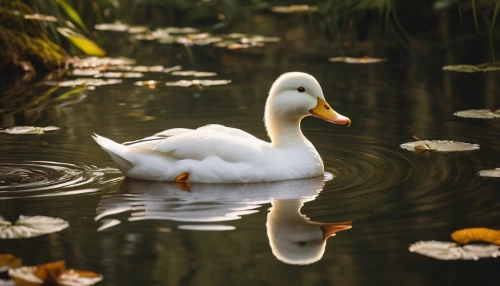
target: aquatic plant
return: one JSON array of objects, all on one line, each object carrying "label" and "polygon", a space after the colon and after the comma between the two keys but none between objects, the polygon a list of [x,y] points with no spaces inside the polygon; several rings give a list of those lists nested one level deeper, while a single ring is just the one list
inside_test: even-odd
[{"label": "aquatic plant", "polygon": [[30,7],[19,1],[0,0],[0,50],[5,51],[0,54],[0,68],[14,68],[26,71],[33,70],[33,65],[42,66],[46,68],[51,68],[62,65],[65,61],[67,57],[67,53],[59,46],[49,39],[45,33],[42,25],[40,21],[25,18],[24,15],[33,15],[34,13]]},{"label": "aquatic plant", "polygon": [[[28,0],[22,1],[0,0],[0,49],[6,52],[0,53],[0,67],[32,72],[38,69],[47,70],[62,66],[67,63],[69,56],[81,54],[103,56],[105,52],[92,40],[92,36],[78,13],[67,0],[54,0],[46,1]],[[65,36],[69,41],[63,41],[58,34]],[[86,1],[92,3],[96,4],[96,1]]]}]

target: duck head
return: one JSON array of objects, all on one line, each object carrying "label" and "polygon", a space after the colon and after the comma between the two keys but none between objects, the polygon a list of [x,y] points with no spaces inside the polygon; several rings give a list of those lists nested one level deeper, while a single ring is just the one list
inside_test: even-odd
[{"label": "duck head", "polygon": [[350,126],[352,120],[334,111],[332,107],[327,103],[324,96],[320,85],[314,77],[308,74],[300,72],[290,72],[282,75],[273,83],[266,103],[265,118],[266,127],[273,142],[278,140],[280,129],[289,129],[294,126],[300,130],[300,120],[305,117],[312,115],[332,123]]}]

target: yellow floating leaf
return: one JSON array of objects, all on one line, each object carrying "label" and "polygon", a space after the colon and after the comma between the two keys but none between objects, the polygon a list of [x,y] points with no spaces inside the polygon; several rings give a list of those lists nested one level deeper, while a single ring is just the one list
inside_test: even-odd
[{"label": "yellow floating leaf", "polygon": [[466,228],[468,229],[463,229],[455,231],[451,235],[452,239],[459,244],[463,245],[473,241],[479,241],[493,244],[500,245],[500,230],[497,230],[485,228]]}]

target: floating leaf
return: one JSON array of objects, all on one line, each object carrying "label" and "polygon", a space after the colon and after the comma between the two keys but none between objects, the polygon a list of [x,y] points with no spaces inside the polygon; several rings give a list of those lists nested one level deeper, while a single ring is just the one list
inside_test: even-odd
[{"label": "floating leaf", "polygon": [[202,72],[191,70],[187,70],[189,71],[173,71],[171,74],[175,76],[186,76],[203,77],[208,77],[217,76],[217,74],[213,72]]},{"label": "floating leaf", "polygon": [[43,127],[23,126],[16,126],[18,127],[13,127],[1,130],[0,129],[0,133],[4,133],[17,135],[24,134],[43,134],[46,132],[58,130],[61,128],[53,126]]},{"label": "floating leaf", "polygon": [[196,34],[190,34],[186,35],[187,38],[191,40],[199,40],[209,38],[213,35],[210,33],[198,33]]},{"label": "floating leaf", "polygon": [[190,27],[169,27],[165,28],[160,28],[155,31],[160,31],[164,33],[171,34],[184,34],[197,33],[199,32],[198,29]]},{"label": "floating leaf", "polygon": [[23,15],[24,19],[34,20],[43,21],[56,22],[58,21],[56,17],[48,15],[36,14],[25,14]]},{"label": "floating leaf", "polygon": [[166,82],[166,86],[176,86],[181,87],[198,86],[202,86],[223,85],[228,84],[232,81],[228,80],[179,80],[181,81],[171,82]]},{"label": "floating leaf", "polygon": [[75,69],[70,71],[69,70],[69,75],[74,76],[92,76],[96,75],[100,73],[100,70],[94,69]]},{"label": "floating leaf", "polygon": [[72,64],[73,68],[91,68],[111,66],[117,66],[119,65],[124,66],[128,66],[133,65],[137,62],[133,59],[125,58],[112,58],[106,57],[102,58],[94,57],[87,57],[89,58],[78,59],[74,60]]},{"label": "floating leaf", "polygon": [[118,79],[110,79],[106,80],[100,79],[77,79],[73,80],[59,82],[55,81],[48,81],[44,83],[47,85],[53,85],[66,87],[79,86],[100,86],[118,84],[122,83],[122,80]]},{"label": "floating leaf", "polygon": [[134,36],[136,40],[149,41],[157,40],[159,38],[151,34],[139,34]]},{"label": "floating leaf", "polygon": [[471,110],[467,110],[455,112],[454,115],[459,117],[470,118],[483,119],[487,119],[500,118],[500,109],[493,112],[491,110],[487,109],[473,109]]},{"label": "floating leaf", "polygon": [[485,228],[468,228],[464,229],[458,230],[451,234],[452,239],[459,244],[464,245],[470,242],[477,241],[500,245],[500,230],[497,230]]},{"label": "floating leaf", "polygon": [[182,68],[181,66],[177,65],[172,67],[166,68],[162,71],[165,73],[169,73],[174,71],[181,70]]},{"label": "floating leaf", "polygon": [[423,255],[442,260],[477,260],[480,258],[496,257],[500,256],[500,250],[498,246],[494,245],[468,245],[461,247],[453,242],[431,241],[420,241],[413,244],[409,247],[409,251],[418,253]]},{"label": "floating leaf", "polygon": [[223,41],[223,39],[219,37],[210,37],[210,38],[195,40],[193,42],[194,45],[203,46],[216,43]]},{"label": "floating leaf", "polygon": [[96,30],[109,31],[114,31],[123,32],[128,30],[129,26],[125,24],[119,23],[121,22],[118,22],[114,23],[105,23],[93,25]]},{"label": "floating leaf", "polygon": [[277,42],[281,41],[281,38],[277,37],[272,37],[256,36],[253,36],[249,37],[245,37],[240,39],[241,42],[244,43],[268,43]]},{"label": "floating leaf", "polygon": [[422,152],[431,151],[448,152],[469,151],[476,150],[480,148],[478,144],[473,144],[453,141],[441,140],[422,140],[418,141],[401,144],[400,147],[409,151]]},{"label": "floating leaf", "polygon": [[309,12],[314,12],[318,11],[318,7],[316,6],[302,5],[292,5],[290,6],[279,6],[273,7],[272,6],[271,11],[277,13],[290,13]]},{"label": "floating leaf", "polygon": [[164,67],[160,65],[156,65],[154,66],[135,66],[131,67],[131,71],[136,72],[162,72],[164,71]]},{"label": "floating leaf", "polygon": [[140,78],[144,76],[144,74],[139,72],[124,72],[126,73],[120,72],[108,72],[104,73],[101,73],[94,75],[94,78],[103,78],[101,77],[108,78]]},{"label": "floating leaf", "polygon": [[134,83],[134,85],[141,86],[146,86],[152,89],[156,88],[157,84],[161,83],[158,81],[152,80],[148,80],[150,81],[139,81]]},{"label": "floating leaf", "polygon": [[74,45],[88,55],[102,57],[106,55],[105,51],[92,41],[77,33],[67,28],[58,27],[57,29],[59,33],[68,38],[71,42]]},{"label": "floating leaf", "polygon": [[16,268],[21,266],[22,262],[23,261],[19,258],[11,254],[0,254],[0,273],[6,272],[7,271],[12,268]]},{"label": "floating leaf", "polygon": [[474,65],[451,65],[445,66],[441,69],[448,71],[465,72],[469,73],[478,72],[499,71],[500,71],[500,65],[495,63],[482,63],[484,64]]},{"label": "floating leaf", "polygon": [[361,58],[347,57],[335,57],[329,58],[329,61],[334,62],[342,62],[349,63],[360,64],[377,63],[386,61],[388,59],[382,58],[373,58],[366,56]]},{"label": "floating leaf", "polygon": [[101,281],[102,281],[102,275],[89,271],[85,271],[70,269],[66,269],[65,262],[63,261],[56,261],[53,262],[42,264],[38,266],[29,266],[21,267],[9,270],[9,276],[19,285],[54,285],[77,286],[82,286],[93,285]]},{"label": "floating leaf", "polygon": [[486,170],[482,170],[478,172],[479,175],[485,177],[495,177],[500,178],[500,168],[494,168],[496,169]]},{"label": "floating leaf", "polygon": [[133,34],[145,33],[149,31],[149,28],[145,26],[130,26],[127,31],[128,33]]},{"label": "floating leaf", "polygon": [[69,223],[63,219],[44,216],[25,216],[21,215],[17,221],[13,225],[11,222],[4,220],[0,215],[0,239],[7,239],[26,238],[38,236],[46,234],[60,231],[68,227]]}]

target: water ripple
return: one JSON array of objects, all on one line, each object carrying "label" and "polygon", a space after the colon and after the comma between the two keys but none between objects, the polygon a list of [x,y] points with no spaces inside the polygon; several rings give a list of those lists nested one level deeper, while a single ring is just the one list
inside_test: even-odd
[{"label": "water ripple", "polygon": [[56,162],[42,161],[23,161],[21,162],[0,163],[0,199],[27,198],[37,197],[56,196],[87,193],[98,191],[111,182],[119,180],[119,170],[111,168],[100,169],[94,166],[80,165]]}]

